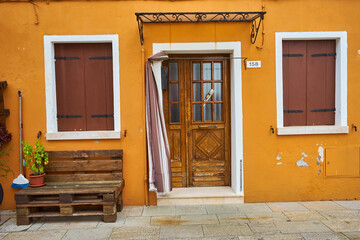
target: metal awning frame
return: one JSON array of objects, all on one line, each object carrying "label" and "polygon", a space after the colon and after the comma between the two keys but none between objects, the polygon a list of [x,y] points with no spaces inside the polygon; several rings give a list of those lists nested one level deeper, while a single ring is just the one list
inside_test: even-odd
[{"label": "metal awning frame", "polygon": [[220,22],[251,22],[250,36],[250,40],[253,45],[256,41],[256,40],[260,26],[266,12],[146,12],[148,13],[143,12],[141,13],[135,13],[137,19],[141,45],[143,45],[144,41],[143,32],[143,24],[146,23],[197,23]]}]

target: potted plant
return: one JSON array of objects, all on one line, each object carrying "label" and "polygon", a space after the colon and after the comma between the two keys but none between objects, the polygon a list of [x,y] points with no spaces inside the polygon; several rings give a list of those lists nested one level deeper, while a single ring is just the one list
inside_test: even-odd
[{"label": "potted plant", "polygon": [[25,166],[30,169],[31,169],[33,173],[29,175],[30,179],[29,181],[30,183],[30,187],[38,187],[42,186],[46,184],[44,180],[45,173],[44,172],[44,166],[48,164],[48,154],[49,153],[45,152],[45,148],[44,146],[40,141],[39,136],[40,138],[40,132],[36,140],[33,148],[28,142],[22,142],[23,147],[23,151],[25,162]]},{"label": "potted plant", "polygon": [[[13,175],[13,173],[12,169],[8,166],[9,160],[9,159],[5,158],[9,156],[9,152],[11,151],[12,147],[4,147],[3,145],[11,141],[12,136],[10,133],[9,134],[5,128],[0,128],[0,178],[5,178],[10,171]],[[3,189],[1,183],[0,184],[0,204],[2,203],[3,197]]]}]

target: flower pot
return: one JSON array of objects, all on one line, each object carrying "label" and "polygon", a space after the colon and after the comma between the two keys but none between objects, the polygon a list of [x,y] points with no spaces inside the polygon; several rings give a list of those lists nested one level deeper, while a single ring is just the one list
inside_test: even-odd
[{"label": "flower pot", "polygon": [[30,187],[40,187],[45,185],[47,183],[44,181],[45,173],[44,173],[40,175],[32,175],[32,174],[28,177],[30,177],[29,183],[30,181]]}]

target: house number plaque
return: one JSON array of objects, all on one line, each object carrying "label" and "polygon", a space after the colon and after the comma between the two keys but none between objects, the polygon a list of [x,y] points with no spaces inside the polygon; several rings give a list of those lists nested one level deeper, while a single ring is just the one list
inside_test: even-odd
[{"label": "house number plaque", "polygon": [[247,61],[246,64],[247,68],[261,68],[261,61]]}]

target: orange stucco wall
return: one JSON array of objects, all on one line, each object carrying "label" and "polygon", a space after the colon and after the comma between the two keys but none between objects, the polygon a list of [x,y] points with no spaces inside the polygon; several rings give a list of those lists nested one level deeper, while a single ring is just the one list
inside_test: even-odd
[{"label": "orange stucco wall", "polygon": [[[6,119],[9,132],[13,133],[13,148],[10,165],[16,175],[1,180],[6,195],[0,209],[11,209],[15,207],[14,198],[15,190],[10,188],[12,181],[19,173],[18,132],[18,109],[17,90],[23,90],[24,139],[32,142],[39,130],[46,133],[43,35],[115,34],[119,34],[121,130],[127,130],[127,137],[116,140],[47,141],[42,139],[48,150],[104,149],[124,149],[124,177],[126,184],[123,197],[125,205],[141,205],[145,203],[144,183],[146,162],[144,92],[142,47],[146,57],[151,55],[153,42],[202,42],[241,41],[241,54],[252,60],[262,60],[262,69],[242,69],[243,91],[244,159],[245,202],[339,199],[349,199],[360,198],[360,178],[326,178],[324,174],[324,166],[316,164],[319,146],[355,146],[359,144],[360,134],[350,130],[350,134],[334,135],[281,136],[271,134],[269,128],[276,125],[275,32],[298,31],[348,31],[348,125],[360,123],[360,98],[358,97],[360,72],[359,73],[360,56],[357,52],[360,38],[360,23],[357,11],[360,7],[360,1],[316,0],[300,0],[296,1],[284,0],[225,0],[220,1],[200,0],[196,1],[78,1],[36,2],[35,8],[40,22],[37,26],[33,5],[29,3],[0,3],[0,80],[8,81],[8,87],[5,91],[5,106],[10,109],[10,116]],[[250,44],[249,37],[250,27],[249,23],[165,24],[145,24],[144,29],[145,46],[140,45],[135,12],[226,11],[261,11],[262,3],[265,7],[265,43],[263,48],[257,48],[262,42],[261,33],[255,45]],[[302,156],[303,151],[307,156],[308,168],[297,168],[296,163]],[[280,153],[282,165],[277,165],[277,157]]]}]

